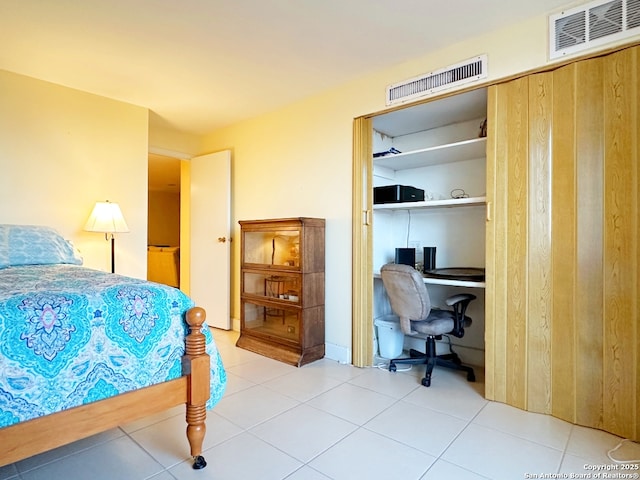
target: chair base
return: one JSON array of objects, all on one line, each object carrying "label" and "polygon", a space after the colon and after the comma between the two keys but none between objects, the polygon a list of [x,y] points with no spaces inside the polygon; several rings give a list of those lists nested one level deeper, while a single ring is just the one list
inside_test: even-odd
[{"label": "chair base", "polygon": [[396,364],[410,364],[414,365],[425,364],[426,368],[425,377],[421,380],[421,384],[426,387],[430,386],[433,369],[436,365],[452,369],[463,371],[467,372],[467,381],[471,382],[475,382],[475,374],[473,368],[463,365],[458,355],[452,349],[450,354],[436,355],[435,337],[431,336],[426,339],[426,348],[424,353],[412,349],[410,352],[410,358],[400,358],[390,360],[388,370],[394,373],[397,369]]}]

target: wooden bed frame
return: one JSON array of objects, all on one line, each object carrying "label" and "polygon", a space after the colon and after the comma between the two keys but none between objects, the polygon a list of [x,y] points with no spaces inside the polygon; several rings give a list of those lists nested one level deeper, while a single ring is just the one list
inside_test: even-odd
[{"label": "wooden bed frame", "polygon": [[181,404],[186,404],[186,434],[194,460],[193,469],[201,469],[207,465],[201,454],[206,428],[206,403],[210,396],[210,359],[205,350],[205,337],[201,330],[206,317],[204,309],[195,306],[187,312],[186,318],[190,331],[186,338],[186,349],[182,361],[183,376],[173,380],[67,410],[37,418],[0,429],[0,467],[37,454],[110,429]]}]

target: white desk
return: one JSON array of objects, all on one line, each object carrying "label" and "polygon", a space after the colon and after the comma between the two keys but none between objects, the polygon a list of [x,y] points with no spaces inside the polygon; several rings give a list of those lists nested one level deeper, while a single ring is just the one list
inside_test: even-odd
[{"label": "white desk", "polygon": [[[452,286],[472,288],[486,288],[486,282],[482,281],[467,281],[447,279],[443,279],[431,277],[422,277],[425,284]],[[374,273],[374,278],[382,278],[379,272]]]}]

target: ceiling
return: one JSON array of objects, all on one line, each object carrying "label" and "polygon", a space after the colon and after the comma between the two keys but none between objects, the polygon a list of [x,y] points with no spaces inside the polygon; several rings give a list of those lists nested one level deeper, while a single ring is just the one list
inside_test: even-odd
[{"label": "ceiling", "polygon": [[529,17],[549,14],[566,5],[571,0],[450,0],[443,2],[420,0],[10,0],[0,0],[0,68],[148,108],[152,111],[151,121],[170,128],[199,135],[278,108],[284,105],[375,71],[421,56],[450,44]]}]

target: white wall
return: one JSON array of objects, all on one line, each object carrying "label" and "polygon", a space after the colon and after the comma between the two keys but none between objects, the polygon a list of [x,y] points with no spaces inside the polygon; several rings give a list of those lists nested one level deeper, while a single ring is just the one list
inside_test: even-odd
[{"label": "white wall", "polygon": [[110,246],[102,234],[82,231],[96,201],[110,200],[119,203],[131,232],[118,235],[116,241],[116,269],[118,273],[146,279],[148,113],[146,109],[0,70],[0,189],[0,223],[47,225],[57,229],[80,249],[88,267],[110,271]]},{"label": "white wall", "polygon": [[[383,264],[394,261],[396,247],[416,248],[416,263],[423,263],[423,247],[436,246],[436,268],[459,267],[485,267],[485,205],[420,210],[379,210],[374,212],[374,272],[378,272]],[[484,158],[396,171],[393,179],[384,179],[383,184],[399,184],[416,186],[434,195],[434,199],[449,198],[450,191],[455,188],[462,188],[472,197],[485,195],[486,162]],[[449,308],[444,301],[450,296],[461,293],[471,293],[478,297],[470,304],[467,314],[474,322],[462,338],[451,337],[443,341],[452,343],[465,362],[475,365],[484,365],[484,289],[443,286],[428,284],[428,289],[432,305],[439,308]],[[391,313],[386,294],[378,284],[374,294],[374,319]],[[405,337],[405,349],[424,350],[424,340]],[[447,348],[438,346],[438,353],[448,353]],[[413,148],[423,147],[421,144],[413,144]],[[425,137],[419,133],[410,137]],[[402,146],[401,151],[410,151]]]},{"label": "white wall", "polygon": [[[484,267],[485,237],[485,209],[482,205],[452,208],[420,210],[379,210],[374,213],[374,271],[378,272],[383,264],[394,261],[396,247],[416,248],[416,262],[422,262],[422,247],[437,246],[437,267]],[[388,168],[376,168],[374,160],[373,185],[379,186],[400,184],[415,187],[425,191],[425,200],[450,199],[454,190],[462,190],[470,197],[486,196],[486,157],[458,159],[456,151],[449,153],[448,162],[394,171]],[[405,153],[476,138],[482,118],[391,138],[387,137],[389,145]]]}]

